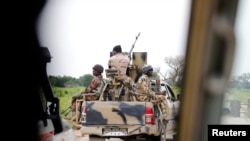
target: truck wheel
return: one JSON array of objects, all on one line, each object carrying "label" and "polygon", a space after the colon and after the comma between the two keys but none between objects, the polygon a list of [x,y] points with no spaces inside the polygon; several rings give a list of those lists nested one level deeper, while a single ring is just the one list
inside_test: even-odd
[{"label": "truck wheel", "polygon": [[148,140],[157,141],[166,141],[167,140],[166,137],[166,132],[165,128],[166,130],[166,125],[162,127],[161,131],[159,136],[153,136]]},{"label": "truck wheel", "polygon": [[99,137],[100,136],[89,135],[89,141],[105,141],[105,138]]},{"label": "truck wheel", "polygon": [[154,138],[152,138],[152,141],[166,141],[166,137],[165,134],[162,133],[158,136],[154,136]]},{"label": "truck wheel", "polygon": [[161,139],[161,135],[157,136],[151,135],[152,136],[148,136],[150,137],[145,140],[147,141],[164,141],[162,140]]}]

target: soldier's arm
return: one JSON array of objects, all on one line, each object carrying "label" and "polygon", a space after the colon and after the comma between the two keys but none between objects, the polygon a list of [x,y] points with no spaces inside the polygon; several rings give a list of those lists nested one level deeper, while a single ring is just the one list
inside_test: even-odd
[{"label": "soldier's arm", "polygon": [[86,88],[86,92],[92,92],[96,89],[98,88],[101,83],[102,82],[98,79],[100,78],[97,78],[93,79],[90,85]]},{"label": "soldier's arm", "polygon": [[98,84],[98,81],[95,79],[93,79],[90,84],[85,90],[85,92],[89,93],[90,92],[94,89],[97,88]]}]

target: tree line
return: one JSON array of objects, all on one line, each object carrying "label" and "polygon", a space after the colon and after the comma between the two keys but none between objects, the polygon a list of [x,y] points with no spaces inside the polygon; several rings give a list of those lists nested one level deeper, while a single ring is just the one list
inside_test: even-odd
[{"label": "tree line", "polygon": [[[185,63],[185,57],[183,56],[178,56],[174,57],[165,57],[164,60],[168,67],[169,67],[169,71],[165,72],[165,74],[163,74],[160,72],[160,68],[157,69],[158,72],[164,79],[166,81],[174,86],[176,86],[181,87],[184,69]],[[229,81],[229,88],[239,88],[250,89],[250,72],[246,72],[248,73],[244,73],[238,76],[233,76]]]},{"label": "tree line", "polygon": [[[159,79],[161,76],[164,82],[165,81],[171,85],[174,86],[181,87],[182,81],[185,62],[185,57],[183,56],[176,56],[174,57],[165,57],[164,60],[165,64],[170,68],[164,73],[163,74],[158,66],[158,68],[154,68],[153,77],[152,79]],[[70,87],[81,86],[85,87],[89,85],[94,75],[90,74],[83,74],[85,75],[78,77],[80,78],[76,78],[69,76],[49,76],[49,80],[50,80],[52,86],[59,87]],[[241,88],[250,89],[250,72],[246,73],[244,73],[238,76],[235,76],[229,80],[229,87],[232,88]]]},{"label": "tree line", "polygon": [[49,77],[48,77],[50,82],[52,86],[57,87],[74,87],[81,86],[85,87],[89,85],[93,77],[93,75],[89,74],[85,74],[85,75],[78,77],[80,78],[76,78],[69,76],[55,76],[49,75]]},{"label": "tree line", "polygon": [[229,81],[231,82],[229,83],[231,88],[237,88],[242,89],[240,88],[250,89],[250,72],[248,73],[243,73],[242,75],[231,77],[233,78]]}]

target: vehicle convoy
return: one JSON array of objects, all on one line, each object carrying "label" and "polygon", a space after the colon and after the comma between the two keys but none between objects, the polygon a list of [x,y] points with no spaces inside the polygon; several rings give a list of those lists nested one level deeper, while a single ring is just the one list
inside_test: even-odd
[{"label": "vehicle convoy", "polygon": [[[103,81],[101,89],[97,92],[84,94],[81,99],[76,100],[76,107],[82,107],[80,108],[76,108],[76,113],[80,113],[79,114],[76,121],[81,123],[83,125],[81,129],[82,135],[89,135],[89,141],[99,141],[103,140],[110,138],[120,138],[124,140],[130,140],[145,139],[155,141],[166,141],[166,133],[167,125],[168,121],[174,119],[174,113],[170,106],[163,107],[161,99],[150,98],[152,99],[149,101],[137,101],[136,96],[141,94],[135,93],[133,89],[133,85],[117,80],[116,77],[118,74],[117,70],[109,69],[105,70],[107,80]],[[144,64],[147,64],[147,52],[133,52],[132,59],[132,63],[129,68],[130,72],[130,76],[136,83],[136,80],[140,74],[140,68],[142,68]],[[158,80],[152,80],[152,89],[156,92],[162,94],[164,93],[166,99],[171,102],[178,101],[175,95],[168,84],[161,82]],[[98,100],[94,101],[85,101],[85,97],[89,95],[94,95],[98,96]],[[168,115],[163,115],[163,110],[167,110]]]}]

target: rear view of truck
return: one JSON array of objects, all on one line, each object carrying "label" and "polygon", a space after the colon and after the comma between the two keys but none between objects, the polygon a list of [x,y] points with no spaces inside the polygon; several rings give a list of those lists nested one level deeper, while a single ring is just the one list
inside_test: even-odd
[{"label": "rear view of truck", "polygon": [[83,103],[82,107],[84,107],[86,114],[86,120],[83,124],[81,131],[83,135],[88,134],[90,141],[97,141],[104,140],[110,138],[120,138],[124,140],[142,139],[143,138],[148,140],[157,141],[161,141],[164,131],[165,127],[163,122],[160,117],[160,113],[154,105],[154,104],[150,102],[128,101],[87,101]]},{"label": "rear view of truck", "polygon": [[[154,102],[153,101],[147,102],[141,101],[137,101],[136,95],[141,95],[134,92],[134,84],[126,81],[118,80],[118,70],[114,69],[105,69],[106,79],[103,83],[100,90],[94,94],[99,98],[94,101],[85,101],[85,97],[88,95],[92,95],[91,93],[85,94],[82,99],[81,109],[79,117],[80,117],[82,122],[82,126],[81,131],[82,135],[89,135],[89,141],[105,141],[105,139],[114,138],[120,138],[126,141],[130,141],[135,140],[144,139],[148,141],[166,141],[166,129],[167,121],[163,118],[162,109],[160,108],[167,108],[161,106],[160,103]],[[128,55],[132,62],[127,70],[130,78],[136,83],[138,79],[141,75],[141,69],[147,62],[147,52],[132,52],[135,42],[128,53]],[[139,32],[136,41],[140,34]]]}]

